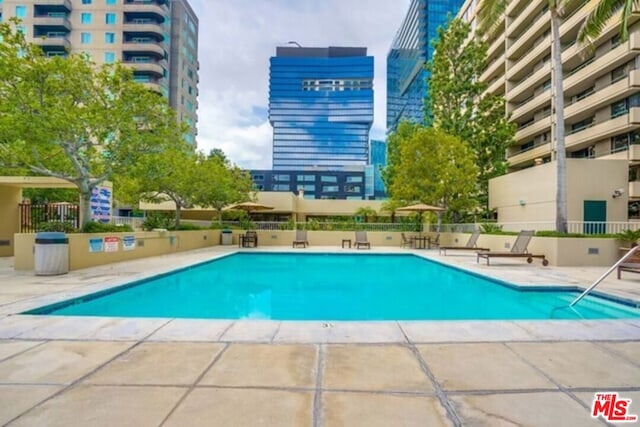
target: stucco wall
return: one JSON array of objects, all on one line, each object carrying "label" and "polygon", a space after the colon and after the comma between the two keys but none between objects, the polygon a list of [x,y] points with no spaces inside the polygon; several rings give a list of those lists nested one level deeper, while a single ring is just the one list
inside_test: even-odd
[{"label": "stucco wall", "polygon": [[19,204],[21,200],[21,189],[17,187],[3,186],[0,185],[0,240],[9,242],[9,246],[0,245],[0,256],[12,256],[14,247],[14,233],[19,230]]}]

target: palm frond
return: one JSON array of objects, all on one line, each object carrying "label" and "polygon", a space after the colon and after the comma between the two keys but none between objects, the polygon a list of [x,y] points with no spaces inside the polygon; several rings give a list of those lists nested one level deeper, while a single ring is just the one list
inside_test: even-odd
[{"label": "palm frond", "polygon": [[[587,44],[593,47],[593,42],[599,37],[609,19],[621,8],[626,9],[628,3],[631,10],[634,0],[600,0],[600,1],[587,17],[581,27],[579,31],[577,39],[578,43]],[[628,35],[626,28],[627,23],[623,21],[621,24],[625,29],[625,33]]]},{"label": "palm frond", "polygon": [[478,33],[485,34],[493,32],[504,14],[509,1],[510,0],[481,0],[479,4],[478,13]]}]

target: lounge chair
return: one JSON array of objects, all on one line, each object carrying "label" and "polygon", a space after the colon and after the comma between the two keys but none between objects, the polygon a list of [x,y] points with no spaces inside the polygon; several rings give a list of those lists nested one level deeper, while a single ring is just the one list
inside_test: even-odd
[{"label": "lounge chair", "polygon": [[621,280],[621,275],[622,271],[630,272],[635,273],[640,273],[640,263],[623,263],[618,266],[617,271],[617,278]]},{"label": "lounge chair", "polygon": [[401,243],[401,247],[408,247],[406,246],[413,248],[414,246],[414,241],[415,243],[414,237],[409,237],[408,239],[405,235],[405,233],[401,233],[401,239],[402,239]]},{"label": "lounge chair", "polygon": [[360,249],[362,246],[367,248],[370,249],[370,244],[367,239],[366,231],[356,231],[355,234],[356,234],[355,243],[354,241],[355,248]]},{"label": "lounge chair", "polygon": [[432,241],[430,237],[428,243],[428,247],[429,249],[433,246],[434,247],[440,247],[439,239],[440,237],[440,233],[437,233],[435,238]]},{"label": "lounge chair", "polygon": [[245,247],[257,247],[258,243],[258,239],[256,231],[247,231],[243,237],[243,242],[242,246]]},{"label": "lounge chair", "polygon": [[529,264],[533,261],[533,258],[541,258],[544,266],[548,265],[548,261],[545,257],[545,255],[535,255],[528,252],[527,247],[535,231],[531,230],[523,230],[517,237],[515,242],[510,252],[495,252],[481,251],[477,252],[477,262],[479,262],[480,258],[486,258],[488,266],[490,258],[504,257],[517,258],[525,258]]},{"label": "lounge chair", "polygon": [[466,244],[466,245],[462,246],[458,245],[459,246],[439,246],[439,254],[444,254],[446,257],[446,250],[465,250],[488,251],[491,249],[487,248],[477,248],[477,240],[480,234],[479,230],[472,233],[472,234]]},{"label": "lounge chair", "polygon": [[307,238],[307,230],[296,230],[296,237],[292,245],[293,248],[297,247],[301,245],[305,248],[309,245]]}]

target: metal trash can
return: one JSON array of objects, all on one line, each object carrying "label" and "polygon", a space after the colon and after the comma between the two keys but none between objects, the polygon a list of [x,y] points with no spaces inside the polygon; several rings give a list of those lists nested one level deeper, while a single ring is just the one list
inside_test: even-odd
[{"label": "metal trash can", "polygon": [[64,232],[40,232],[36,234],[35,242],[34,255],[35,262],[34,267],[35,275],[56,275],[69,273],[69,258],[68,239]]},{"label": "metal trash can", "polygon": [[233,238],[232,230],[226,230],[226,229],[221,231],[221,244],[224,245],[232,245],[232,236]]}]

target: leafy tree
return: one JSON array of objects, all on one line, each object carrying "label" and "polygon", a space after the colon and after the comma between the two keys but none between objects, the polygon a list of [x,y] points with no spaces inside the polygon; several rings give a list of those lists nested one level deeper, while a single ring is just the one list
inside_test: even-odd
[{"label": "leafy tree", "polygon": [[[564,108],[563,71],[561,53],[560,24],[570,0],[548,0],[548,6],[550,17],[551,34],[552,78],[553,84],[551,89],[552,109],[555,113],[555,128],[554,137],[556,148],[556,173],[557,177],[556,190],[556,232],[567,233],[567,181]],[[479,4],[478,17],[478,30],[481,35],[491,34],[496,31],[504,16],[509,0],[484,0]]]},{"label": "leafy tree", "polygon": [[[394,139],[398,156],[391,164],[394,174],[389,191],[393,200],[418,201],[428,204],[441,205],[447,209],[447,219],[456,221],[467,211],[476,207],[476,201],[470,196],[475,188],[475,180],[469,178],[477,175],[478,169],[474,162],[474,155],[470,148],[458,138],[432,128],[425,128],[407,123],[401,123]],[[396,135],[403,135],[402,140]]]},{"label": "leafy tree", "polygon": [[396,200],[392,199],[389,199],[382,203],[381,207],[381,211],[384,212],[388,212],[390,215],[390,219],[393,224],[395,221],[396,210],[404,205],[401,201]]},{"label": "leafy tree", "polygon": [[475,155],[475,162],[478,168],[476,197],[482,210],[483,216],[488,216],[490,210],[488,204],[488,180],[505,173],[507,168],[505,153],[507,147],[512,143],[515,132],[515,124],[509,123],[505,114],[505,101],[503,97],[485,93],[487,84],[479,80],[487,60],[487,44],[478,39],[469,39],[471,29],[469,24],[457,19],[450,21],[447,27],[438,29],[438,39],[434,43],[435,54],[427,66],[430,73],[428,104],[427,109],[432,114],[430,118],[434,127],[459,138],[470,146]]},{"label": "leafy tree", "polygon": [[0,24],[0,126],[0,167],[13,169],[23,173],[56,177],[75,184],[80,194],[83,224],[91,220],[90,198],[93,190],[107,180],[133,166],[145,154],[162,150],[163,145],[180,139],[183,129],[177,125],[175,116],[165,100],[134,81],[130,70],[119,64],[97,66],[84,55],[70,55],[66,57],[46,57],[38,46],[26,42],[23,33],[12,29],[19,21]]},{"label": "leafy tree", "polygon": [[360,216],[364,218],[364,223],[369,222],[369,219],[373,219],[375,221],[376,215],[377,217],[377,213],[374,208],[363,206],[365,207],[359,207],[354,213],[355,216]]}]

